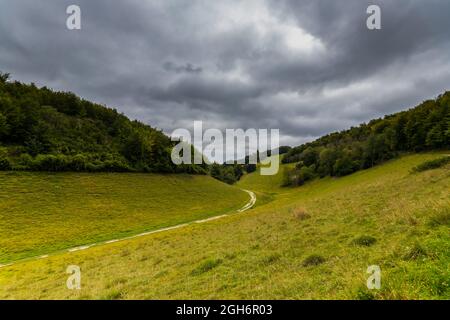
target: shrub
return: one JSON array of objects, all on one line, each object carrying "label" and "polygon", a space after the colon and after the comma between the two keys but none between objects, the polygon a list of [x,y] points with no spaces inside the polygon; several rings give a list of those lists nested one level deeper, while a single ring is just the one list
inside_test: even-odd
[{"label": "shrub", "polygon": [[296,208],[294,212],[294,218],[298,219],[299,220],[305,220],[311,218],[311,215],[307,213],[307,211],[305,209],[301,208]]},{"label": "shrub", "polygon": [[333,169],[335,175],[338,176],[343,176],[348,175],[358,170],[358,164],[353,161],[347,157],[345,157],[338,159],[335,163]]},{"label": "shrub", "polygon": [[404,259],[407,260],[416,260],[422,257],[427,257],[428,255],[427,251],[418,243],[415,243],[412,248],[408,251],[408,253],[404,255]]},{"label": "shrub", "polygon": [[261,264],[266,265],[266,266],[276,262],[281,259],[281,255],[276,253],[277,254],[272,254],[263,258],[261,261]]},{"label": "shrub", "polygon": [[356,294],[356,299],[359,300],[374,300],[375,298],[374,294],[371,292],[366,288],[359,288]]},{"label": "shrub", "polygon": [[22,153],[24,154],[21,154],[18,160],[18,163],[28,169],[32,166],[33,162],[33,160],[32,156],[27,153]]},{"label": "shrub", "polygon": [[315,254],[309,256],[303,261],[302,265],[305,267],[312,266],[316,266],[321,264],[325,262],[326,260],[325,258],[319,255]]},{"label": "shrub", "polygon": [[428,161],[425,162],[413,168],[413,172],[422,172],[427,170],[436,169],[444,166],[450,163],[450,156],[446,156],[440,158]]},{"label": "shrub", "polygon": [[95,161],[94,162],[90,162],[86,164],[86,170],[89,172],[97,172],[101,171],[103,167],[101,162]]},{"label": "shrub", "polygon": [[0,170],[10,170],[11,168],[11,164],[7,156],[7,152],[6,148],[1,148],[0,146]]},{"label": "shrub", "polygon": [[78,171],[86,171],[89,163],[89,161],[86,156],[85,156],[81,154],[77,154],[72,158],[70,162],[70,166],[71,170]]},{"label": "shrub", "polygon": [[101,298],[103,300],[118,300],[123,299],[124,295],[122,291],[118,290],[114,290],[112,291],[111,291]]},{"label": "shrub", "polygon": [[0,157],[0,170],[9,170],[11,169],[11,165],[9,161],[6,157]]},{"label": "shrub", "polygon": [[375,244],[377,240],[373,237],[371,236],[363,235],[353,240],[352,243],[356,245],[369,247]]},{"label": "shrub", "polygon": [[300,169],[300,175],[301,175],[303,180],[306,181],[314,179],[316,177],[315,170],[315,166],[314,164],[310,166],[309,167],[305,166]]},{"label": "shrub", "polygon": [[9,130],[9,125],[8,125],[6,116],[4,116],[0,111],[0,138],[3,138],[1,137],[6,136]]},{"label": "shrub", "polygon": [[282,186],[301,186],[307,181],[314,179],[316,177],[315,170],[315,165],[308,166],[310,167],[305,166],[300,162],[295,168],[291,169],[286,169],[283,173],[283,181]]},{"label": "shrub", "polygon": [[66,156],[62,155],[38,155],[33,162],[32,167],[33,170],[44,171],[58,172],[59,171],[65,171],[69,169],[67,158]]},{"label": "shrub", "polygon": [[126,163],[116,159],[114,160],[108,160],[103,163],[103,171],[114,172],[125,172],[130,171],[130,169],[128,165]]}]

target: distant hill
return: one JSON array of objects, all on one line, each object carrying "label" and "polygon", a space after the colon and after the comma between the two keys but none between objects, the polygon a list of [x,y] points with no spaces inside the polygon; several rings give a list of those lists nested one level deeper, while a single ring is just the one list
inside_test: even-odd
[{"label": "distant hill", "polygon": [[[174,165],[171,160],[171,151],[176,142],[172,142],[169,137],[160,131],[138,121],[132,121],[114,109],[82,99],[70,92],[57,92],[45,87],[39,88],[34,85],[9,80],[9,74],[0,73],[0,170],[62,171],[97,172],[139,172],[208,174],[219,180],[233,185],[244,173],[256,170],[256,165],[244,165],[230,164]],[[280,153],[288,151],[289,147],[280,147]]]},{"label": "distant hill", "polygon": [[347,130],[326,135],[312,142],[291,149],[283,158],[283,163],[297,163],[296,167],[285,174],[284,185],[299,185],[317,176],[344,176],[359,170],[369,168],[395,157],[404,152],[417,152],[444,149],[450,149],[450,92],[446,92],[434,100],[429,100],[412,109],[387,116],[382,119],[373,120],[368,123]]},{"label": "distant hill", "polygon": [[[170,173],[209,174],[218,179],[231,184],[237,181],[244,173],[256,170],[256,165],[173,165],[170,156],[174,143],[161,131],[137,121],[132,121],[116,110],[82,99],[70,92],[57,92],[45,87],[39,88],[32,84],[25,84],[15,81],[9,81],[9,74],[0,74],[0,170],[71,171],[124,171]],[[292,170],[285,170],[284,185],[299,185],[317,176],[342,176],[376,165],[394,157],[403,152],[415,152],[450,148],[450,92],[446,92],[434,100],[429,100],[410,110],[387,116],[347,130],[326,135],[312,142],[294,148],[282,147],[283,163],[296,163]]]},{"label": "distant hill", "polygon": [[80,98],[69,92],[55,92],[45,87],[39,88],[34,85],[8,81],[9,74],[0,74],[0,169],[48,171],[130,171],[172,173],[176,172],[199,173],[206,173],[207,166],[189,165],[175,166],[169,157],[174,143],[160,131],[137,121],[132,121],[115,110]]}]

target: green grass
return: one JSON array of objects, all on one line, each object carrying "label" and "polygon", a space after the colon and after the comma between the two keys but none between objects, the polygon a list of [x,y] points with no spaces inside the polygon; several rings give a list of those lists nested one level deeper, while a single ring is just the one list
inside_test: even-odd
[{"label": "green grass", "polygon": [[[450,227],[449,223],[450,166],[411,175],[411,169],[421,163],[437,158],[440,154],[418,154],[403,157],[380,166],[345,177],[316,180],[299,188],[275,189],[270,200],[243,214],[171,231],[78,252],[57,255],[43,260],[31,261],[0,269],[0,298],[9,299],[280,299],[450,299]],[[65,286],[67,265],[80,265],[82,273],[82,290],[69,291]],[[380,265],[382,274],[381,290],[367,290],[367,268],[371,265]],[[265,178],[248,176],[241,182],[248,189],[262,192],[270,190]],[[372,245],[355,245],[355,239],[361,239]],[[299,212],[308,213],[308,219],[299,219]]]},{"label": "green grass", "polygon": [[430,160],[420,164],[418,166],[414,167],[412,171],[415,172],[421,172],[438,168],[445,166],[450,163],[450,155],[449,157],[448,155],[441,158]]},{"label": "green grass", "polygon": [[283,174],[285,170],[294,166],[294,164],[281,164],[278,173],[275,175],[269,175],[265,176],[260,174],[260,168],[258,165],[257,171],[251,174],[245,175],[241,179],[237,184],[239,187],[250,190],[268,194],[275,194],[289,192],[289,188],[284,188],[280,185],[282,185]]},{"label": "green grass", "polygon": [[70,247],[116,238],[205,218],[239,209],[249,200],[248,194],[206,176],[135,174],[87,174],[61,173],[57,174],[16,172],[0,172],[0,263],[43,254]]}]

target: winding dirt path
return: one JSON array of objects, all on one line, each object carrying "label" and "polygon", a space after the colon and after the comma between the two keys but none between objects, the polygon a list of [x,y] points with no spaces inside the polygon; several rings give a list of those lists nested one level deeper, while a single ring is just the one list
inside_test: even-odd
[{"label": "winding dirt path", "polygon": [[[48,258],[50,256],[55,256],[55,255],[69,252],[73,252],[85,250],[91,248],[132,239],[163,232],[171,230],[178,229],[191,225],[205,223],[210,221],[217,220],[234,214],[236,213],[231,213],[218,216],[211,217],[206,219],[198,220],[186,223],[164,228],[159,229],[138,234],[122,238],[109,240],[82,246],[75,247],[58,251],[51,253],[39,256],[31,257],[15,261],[5,264],[0,264],[0,268],[11,266],[23,262],[36,260]],[[248,190],[240,189],[250,195],[250,199],[241,209],[237,210],[237,213],[241,213],[247,211],[255,205],[256,201],[256,196],[254,192]]]}]

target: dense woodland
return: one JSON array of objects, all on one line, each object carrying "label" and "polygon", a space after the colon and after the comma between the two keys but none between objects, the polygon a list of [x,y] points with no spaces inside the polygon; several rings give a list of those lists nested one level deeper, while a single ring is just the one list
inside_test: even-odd
[{"label": "dense woodland", "polygon": [[450,149],[450,92],[446,92],[434,100],[429,100],[410,110],[387,116],[382,119],[377,119],[345,131],[333,133],[322,137],[312,142],[291,149],[283,158],[283,163],[297,163],[294,169],[285,171],[284,185],[301,185],[306,181],[319,177],[332,176],[344,176],[359,170],[369,168],[395,157],[401,153],[410,152],[418,152],[430,150]]},{"label": "dense woodland", "polygon": [[[145,172],[207,174],[230,184],[239,180],[242,175],[256,170],[256,164],[240,165],[235,164],[227,165],[173,165],[170,155],[175,143],[162,132],[140,122],[131,120],[113,109],[84,100],[69,92],[56,92],[45,87],[39,88],[34,85],[9,80],[9,74],[0,73],[0,170],[69,171]],[[346,175],[379,164],[396,156],[400,153],[450,148],[450,91],[435,99],[427,101],[413,109],[388,116],[341,132],[329,134],[315,141],[293,148],[281,147],[279,151],[283,156],[283,163],[297,163],[294,169],[285,171],[284,185],[301,185],[306,181],[317,177]]]},{"label": "dense woodland", "polygon": [[224,165],[214,164],[190,165],[186,164],[176,165],[171,162],[171,150],[177,142],[173,142],[164,133],[138,121],[131,121],[117,110],[82,99],[69,92],[56,92],[45,87],[39,88],[32,84],[26,84],[9,80],[9,74],[0,73],[0,170],[22,170],[59,172],[66,171],[93,172],[139,172],[209,174],[215,178],[230,184],[235,183],[244,173],[256,171],[256,165],[240,165],[234,164]]},{"label": "dense woodland", "polygon": [[0,74],[0,169],[9,170],[64,171],[128,171],[174,173],[176,172],[207,174],[207,165],[183,165],[177,166],[172,163],[170,155],[174,142],[160,131],[137,121],[131,121],[125,116],[110,108],[81,99],[72,93],[53,91],[45,87],[37,88],[34,84],[30,85],[8,80],[9,74]]}]

